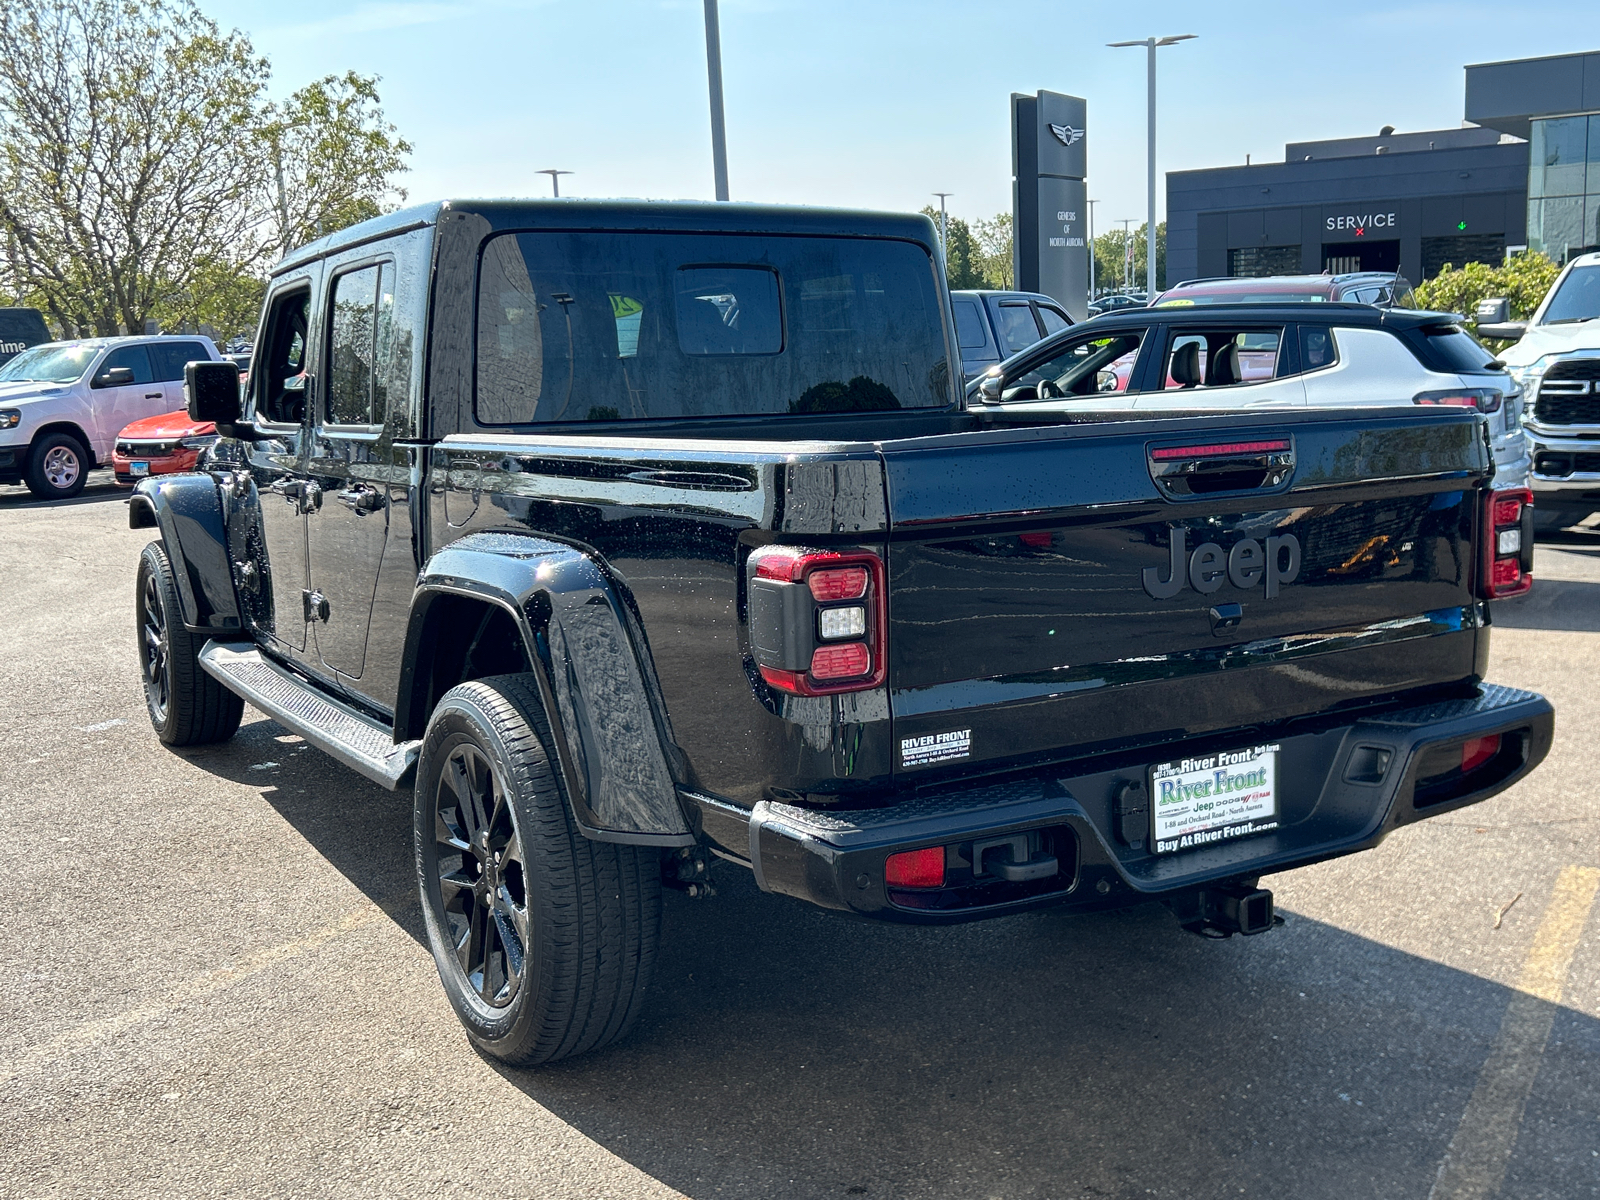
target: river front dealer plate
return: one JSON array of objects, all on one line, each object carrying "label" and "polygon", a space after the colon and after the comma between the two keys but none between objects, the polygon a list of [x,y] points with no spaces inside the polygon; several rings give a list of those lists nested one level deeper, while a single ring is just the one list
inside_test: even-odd
[{"label": "river front dealer plate", "polygon": [[1279,745],[1271,744],[1238,751],[1224,751],[1156,765],[1149,770],[1153,847],[1157,853],[1171,853],[1278,828],[1277,775]]}]

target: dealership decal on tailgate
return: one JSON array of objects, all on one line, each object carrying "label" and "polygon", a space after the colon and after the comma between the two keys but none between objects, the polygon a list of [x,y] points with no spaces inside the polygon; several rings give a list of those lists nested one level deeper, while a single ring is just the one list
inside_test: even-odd
[{"label": "dealership decal on tailgate", "polygon": [[970,757],[971,728],[902,739],[900,745],[902,767],[915,767]]},{"label": "dealership decal on tailgate", "polygon": [[1279,745],[1272,744],[1241,751],[1194,757],[1151,767],[1150,786],[1154,846],[1157,853],[1178,851],[1277,828],[1276,773]]}]

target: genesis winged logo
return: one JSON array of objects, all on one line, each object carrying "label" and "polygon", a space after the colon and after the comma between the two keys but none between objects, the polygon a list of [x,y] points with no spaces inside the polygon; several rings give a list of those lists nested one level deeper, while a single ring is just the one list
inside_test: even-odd
[{"label": "genesis winged logo", "polygon": [[1050,131],[1063,146],[1070,146],[1082,140],[1084,136],[1085,130],[1066,125],[1060,125],[1049,122],[1048,127]]}]

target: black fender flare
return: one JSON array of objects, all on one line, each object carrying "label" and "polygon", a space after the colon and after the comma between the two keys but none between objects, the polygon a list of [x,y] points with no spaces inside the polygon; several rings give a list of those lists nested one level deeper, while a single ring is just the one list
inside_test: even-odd
[{"label": "black fender flare", "polygon": [[141,479],[129,501],[129,528],[156,528],[173,565],[184,625],[192,632],[241,629],[241,623],[228,540],[227,522],[217,481],[209,474],[185,473]]},{"label": "black fender flare", "polygon": [[414,676],[429,629],[428,611],[441,596],[463,596],[496,606],[512,616],[532,668],[550,726],[555,753],[577,825],[584,835],[597,840],[675,847],[694,844],[669,763],[662,715],[656,711],[623,601],[606,572],[591,556],[569,545],[525,534],[481,533],[465,537],[436,552],[420,572],[408,622],[395,736],[420,737],[429,714],[420,710],[422,681]]}]

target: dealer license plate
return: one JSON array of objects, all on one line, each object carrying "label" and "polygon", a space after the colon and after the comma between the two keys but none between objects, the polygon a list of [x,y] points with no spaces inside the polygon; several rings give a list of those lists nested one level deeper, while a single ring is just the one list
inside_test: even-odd
[{"label": "dealer license plate", "polygon": [[1152,816],[1152,843],[1157,854],[1175,852],[1275,829],[1279,825],[1276,789],[1279,745],[1270,744],[1239,751],[1223,751],[1156,765],[1150,769],[1150,800]]},{"label": "dealer license plate", "polygon": [[145,476],[149,474],[149,463],[146,461],[132,461],[130,464],[130,474],[134,476]]}]

